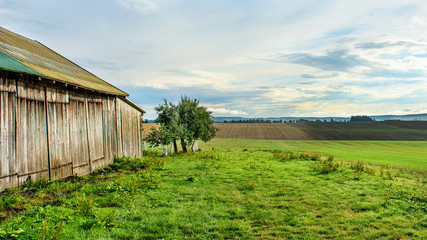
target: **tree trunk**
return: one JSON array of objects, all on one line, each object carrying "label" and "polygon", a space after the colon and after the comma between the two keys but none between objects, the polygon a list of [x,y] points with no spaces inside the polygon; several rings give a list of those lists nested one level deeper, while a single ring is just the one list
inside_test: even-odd
[{"label": "tree trunk", "polygon": [[163,156],[165,156],[165,158],[168,154],[167,153],[167,145],[163,146],[162,145],[163,151]]},{"label": "tree trunk", "polygon": [[177,142],[175,138],[173,141],[174,148],[174,152],[177,153],[178,153],[178,151]]},{"label": "tree trunk", "polygon": [[181,143],[184,154],[185,153],[187,152],[186,142],[182,139],[181,138]]}]

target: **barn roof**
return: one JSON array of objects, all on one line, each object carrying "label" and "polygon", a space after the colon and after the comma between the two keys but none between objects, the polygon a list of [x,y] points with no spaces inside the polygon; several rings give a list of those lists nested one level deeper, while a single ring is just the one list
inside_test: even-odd
[{"label": "barn roof", "polygon": [[115,87],[101,79],[42,44],[38,42],[19,35],[0,27],[0,68],[9,71],[33,75],[73,85],[79,87],[96,91],[106,93],[122,96],[128,96],[128,94]]}]

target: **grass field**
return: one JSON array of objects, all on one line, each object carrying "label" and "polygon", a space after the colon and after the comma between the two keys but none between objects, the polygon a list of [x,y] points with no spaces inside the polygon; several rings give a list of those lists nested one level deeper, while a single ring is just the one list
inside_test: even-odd
[{"label": "grass field", "polygon": [[242,139],[279,140],[400,140],[427,141],[427,121],[411,122],[385,121],[387,122],[318,122],[296,123],[289,124],[285,123],[263,123],[259,124],[255,123],[214,123],[219,130],[216,138]]},{"label": "grass field", "polygon": [[[426,173],[340,160],[314,154],[296,154],[304,147],[318,146],[327,150],[341,145],[337,142],[328,147],[321,141],[258,141],[217,139],[203,147],[201,152],[160,157],[160,150],[152,150],[142,159],[118,159],[114,164],[103,170],[89,176],[53,182],[43,181],[30,184],[24,187],[3,192],[0,199],[1,219],[0,238],[21,239],[225,239],[427,239],[427,188]],[[423,146],[411,146],[414,142],[409,142],[405,149],[418,149]],[[381,146],[388,149],[397,145]],[[304,152],[317,152],[306,148]]]},{"label": "grass field", "polygon": [[313,153],[317,153],[325,155],[332,155],[337,158],[354,161],[361,161],[366,163],[383,164],[392,166],[417,170],[427,171],[427,141],[335,141],[329,140],[325,141],[313,140],[308,141],[288,140],[279,141],[275,140],[249,140],[219,139],[217,138],[204,145],[202,143],[201,147],[211,148],[246,149],[275,149],[285,151],[291,151]]}]

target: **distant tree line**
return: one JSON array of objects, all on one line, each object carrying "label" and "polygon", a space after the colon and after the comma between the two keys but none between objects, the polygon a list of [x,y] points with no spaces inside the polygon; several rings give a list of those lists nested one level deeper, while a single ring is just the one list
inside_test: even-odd
[{"label": "distant tree line", "polygon": [[[227,123],[303,123],[310,122],[310,120],[304,119],[303,118],[294,120],[289,120],[287,121],[282,119],[276,120],[263,119],[259,118],[261,119],[249,119],[229,120],[225,120],[222,122]],[[350,120],[348,121],[353,122],[364,122],[375,121],[375,120],[368,116],[364,115],[358,115],[354,116],[351,116]],[[321,120],[319,119],[315,119],[317,120],[312,120],[312,122],[328,122],[328,120],[326,119]],[[330,117],[329,122],[336,122],[336,121]],[[340,120],[338,122],[346,122],[349,120]]]},{"label": "distant tree line", "polygon": [[365,115],[360,115],[356,116],[351,116],[350,121],[351,122],[364,122],[373,121],[373,119]]},{"label": "distant tree line", "polygon": [[232,120],[230,121],[224,120],[224,123],[283,123],[283,121],[281,120],[274,120],[258,119],[243,119],[245,120],[239,119],[241,120]]},{"label": "distant tree line", "polygon": [[[317,122],[327,122],[329,121],[325,119],[321,120],[320,119],[312,120],[303,119],[301,118],[302,119],[291,120],[287,120],[289,121],[279,119],[279,120],[258,119],[250,119],[230,120],[218,121],[216,122],[231,123],[298,123]],[[330,118],[329,122],[348,122],[348,120],[339,120],[337,121],[331,118]]]},{"label": "distant tree line", "polygon": [[290,120],[288,121],[279,119],[279,120],[258,119],[241,119],[239,120],[228,120],[230,121],[225,120],[222,122],[227,123],[296,123],[307,122],[309,121],[304,119]]}]

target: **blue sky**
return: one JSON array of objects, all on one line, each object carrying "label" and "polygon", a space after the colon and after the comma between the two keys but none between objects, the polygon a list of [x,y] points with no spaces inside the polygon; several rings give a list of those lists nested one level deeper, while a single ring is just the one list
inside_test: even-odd
[{"label": "blue sky", "polygon": [[147,111],[146,118],[153,119],[157,116],[152,108],[162,103],[163,98],[177,102],[181,94],[196,98],[217,116],[269,117],[292,116],[334,116],[427,113],[427,4],[424,0],[416,1],[407,0],[367,1],[306,0],[300,1],[276,0],[202,0],[93,0],[89,1],[25,0],[0,0],[0,22],[2,27],[43,43],[98,76],[130,94],[130,99]]}]

